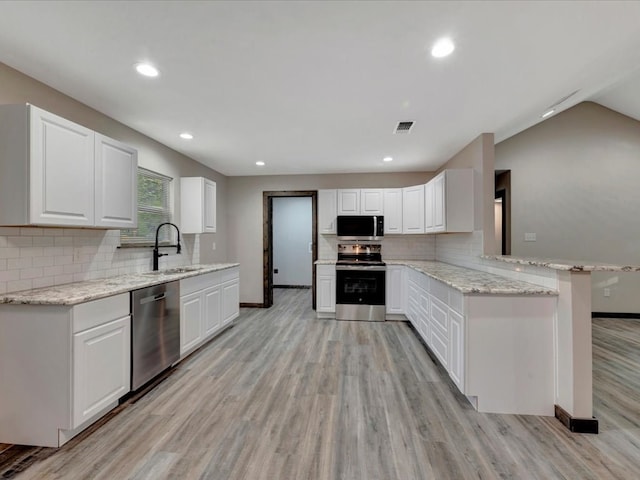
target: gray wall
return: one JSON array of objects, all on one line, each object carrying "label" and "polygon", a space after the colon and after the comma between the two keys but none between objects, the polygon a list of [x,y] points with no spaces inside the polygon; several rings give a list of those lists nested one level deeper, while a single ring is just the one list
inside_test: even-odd
[{"label": "gray wall", "polygon": [[312,241],[312,197],[275,197],[273,201],[273,216],[272,220],[273,240],[272,246],[273,250],[273,266],[274,270],[273,279],[274,285],[291,286],[312,286],[312,254],[308,246]]},{"label": "gray wall", "polygon": [[[495,169],[511,170],[512,213],[512,255],[546,257],[640,265],[640,189],[637,184],[640,177],[640,122],[591,102],[584,102],[496,145]],[[640,313],[640,274],[608,274],[599,272],[592,275],[592,311]],[[524,233],[536,233],[536,242],[524,242]],[[611,289],[611,296],[607,298],[603,296],[605,287]]]}]

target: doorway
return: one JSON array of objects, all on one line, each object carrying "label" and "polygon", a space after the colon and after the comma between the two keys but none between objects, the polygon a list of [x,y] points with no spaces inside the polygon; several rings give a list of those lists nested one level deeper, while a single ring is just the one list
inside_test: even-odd
[{"label": "doorway", "polygon": [[[273,305],[273,291],[274,285],[293,286],[305,286],[310,272],[310,281],[313,307],[315,310],[315,262],[317,258],[317,191],[265,191],[263,197],[263,307],[267,308]],[[283,259],[275,243],[283,232],[279,231],[282,226],[282,214],[288,214],[299,215],[298,210],[304,210],[305,201],[297,202],[293,201],[289,203],[281,200],[310,198],[311,208],[310,225],[305,225],[300,229],[294,224],[284,228],[290,233],[297,230],[308,231],[310,226],[310,237],[297,236],[308,239],[295,248],[298,252],[290,252],[306,264],[299,268],[300,272],[293,272],[288,258]],[[274,240],[274,223],[279,232]],[[300,278],[305,278],[304,283],[296,283]],[[282,270],[284,266],[288,271],[286,276]],[[301,272],[306,272],[303,277],[297,275]],[[274,254],[279,264],[274,264]],[[274,283],[274,274],[278,280]],[[307,255],[303,255],[306,250]]]},{"label": "doorway", "polygon": [[495,199],[494,206],[496,243],[498,251],[497,253],[503,255],[511,255],[511,200],[510,177],[510,171],[495,171]]}]

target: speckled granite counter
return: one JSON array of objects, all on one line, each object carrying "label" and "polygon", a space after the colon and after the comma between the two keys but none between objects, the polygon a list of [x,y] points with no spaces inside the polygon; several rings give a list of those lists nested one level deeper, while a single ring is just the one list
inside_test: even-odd
[{"label": "speckled granite counter", "polygon": [[185,278],[223,270],[239,266],[239,263],[223,263],[225,264],[195,265],[151,272],[118,276],[108,278],[77,282],[55,286],[9,293],[0,295],[0,304],[62,305],[74,305],[97,299],[128,292],[134,290]]},{"label": "speckled granite counter", "polygon": [[495,255],[484,255],[481,258],[515,264],[543,267],[558,270],[577,272],[606,271],[615,272],[636,272],[640,271],[640,266],[631,266],[627,265],[623,266],[599,262],[585,262],[572,260],[552,259],[528,257],[522,257]]},{"label": "speckled granite counter", "polygon": [[[425,274],[446,284],[466,294],[489,294],[512,295],[558,295],[557,291],[541,286],[513,279],[498,275],[452,265],[446,263],[434,261],[406,260],[393,260],[385,259],[386,265],[403,265]],[[332,265],[337,262],[330,260],[317,260],[316,265]]]}]

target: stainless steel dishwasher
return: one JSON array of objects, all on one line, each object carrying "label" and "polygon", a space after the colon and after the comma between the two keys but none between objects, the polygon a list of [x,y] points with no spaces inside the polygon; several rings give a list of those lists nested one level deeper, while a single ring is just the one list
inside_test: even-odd
[{"label": "stainless steel dishwasher", "polygon": [[131,291],[132,313],[132,344],[131,361],[132,365],[131,384],[131,389],[135,390],[169,367],[179,359],[180,351],[180,297],[179,280],[137,290]]}]

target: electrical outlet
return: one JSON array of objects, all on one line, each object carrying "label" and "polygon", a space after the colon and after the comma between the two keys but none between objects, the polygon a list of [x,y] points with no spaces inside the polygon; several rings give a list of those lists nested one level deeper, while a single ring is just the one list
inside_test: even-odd
[{"label": "electrical outlet", "polygon": [[81,258],[81,250],[79,247],[75,247],[73,250],[73,261],[76,262],[80,262]]},{"label": "electrical outlet", "polygon": [[216,249],[216,242],[212,242],[212,250],[215,251]]},{"label": "electrical outlet", "polygon": [[610,297],[610,288],[604,288],[603,291],[604,297]]},{"label": "electrical outlet", "polygon": [[536,233],[525,233],[524,236],[524,241],[527,241],[532,242],[536,241]]}]

